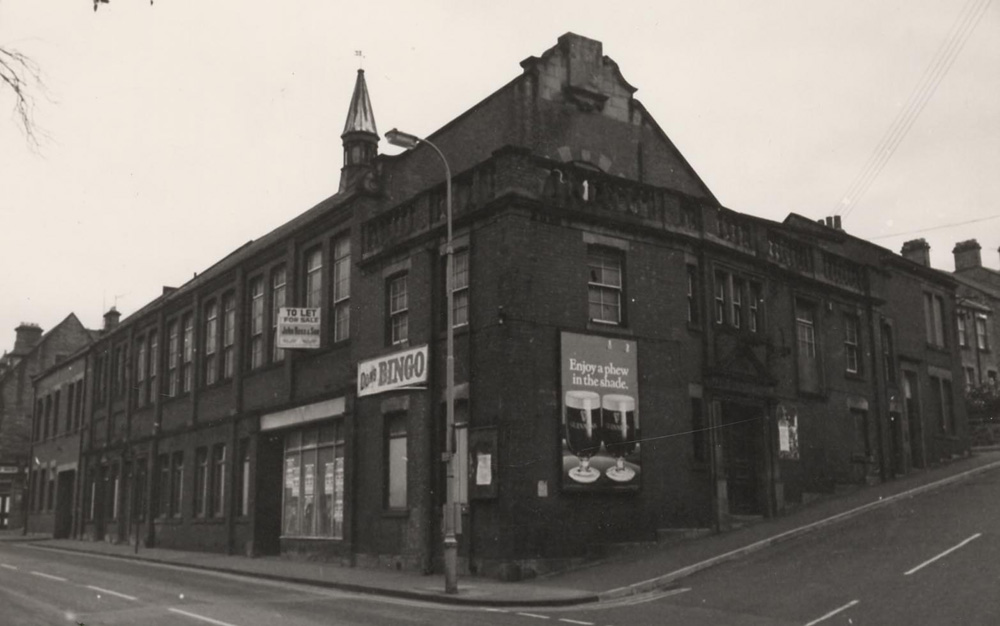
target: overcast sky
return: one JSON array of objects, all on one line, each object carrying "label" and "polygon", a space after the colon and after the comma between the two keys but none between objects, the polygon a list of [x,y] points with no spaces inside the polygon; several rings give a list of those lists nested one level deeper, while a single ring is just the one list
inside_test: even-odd
[{"label": "overcast sky", "polygon": [[[923,236],[931,243],[934,266],[951,271],[954,242],[978,237],[986,266],[1000,266],[1000,5],[983,0],[690,1],[656,0],[641,2],[507,0],[503,2],[272,0],[113,0],[95,13],[90,0],[0,0],[0,45],[31,55],[43,71],[48,93],[36,99],[35,120],[45,134],[37,149],[27,144],[12,113],[13,98],[0,87],[0,349],[13,347],[13,328],[21,321],[35,321],[48,330],[72,310],[88,327],[99,328],[103,310],[115,303],[126,316],[158,295],[163,285],[178,286],[251,238],[257,238],[337,191],[342,155],[341,134],[361,51],[378,127],[428,135],[520,73],[519,61],[547,50],[567,30],[600,40],[640,99],[722,203],[734,209],[779,221],[793,211],[816,219],[833,213],[886,134],[930,75],[941,79],[907,131],[845,221],[846,230],[898,251],[903,240]],[[957,53],[947,72],[926,73],[949,40]],[[961,15],[981,16],[967,37],[953,39]]]}]

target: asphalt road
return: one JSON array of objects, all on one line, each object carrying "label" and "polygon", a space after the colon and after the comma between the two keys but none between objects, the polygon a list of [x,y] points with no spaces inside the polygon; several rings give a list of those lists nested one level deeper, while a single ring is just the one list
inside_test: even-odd
[{"label": "asphalt road", "polygon": [[[933,492],[900,501],[844,522],[684,579],[676,588],[595,605],[550,609],[480,609],[465,607],[441,607],[417,602],[360,595],[100,557],[47,551],[20,544],[0,543],[0,625],[66,624],[259,626],[427,624],[493,626],[537,626],[724,625],[778,626],[889,625],[1000,625],[1000,594],[995,593],[1000,574],[1000,472],[989,472]],[[607,588],[618,586],[610,579]]]}]

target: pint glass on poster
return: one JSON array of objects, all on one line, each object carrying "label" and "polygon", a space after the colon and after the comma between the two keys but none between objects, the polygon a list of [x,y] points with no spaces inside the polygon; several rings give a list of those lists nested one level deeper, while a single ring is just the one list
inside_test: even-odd
[{"label": "pint glass on poster", "polygon": [[567,448],[580,459],[580,465],[568,472],[570,478],[579,483],[591,483],[599,479],[600,473],[590,466],[590,457],[598,452],[600,445],[600,429],[599,425],[600,397],[596,392],[573,390],[565,393],[564,412],[564,428]]},{"label": "pint glass on poster", "polygon": [[635,413],[635,400],[632,396],[614,394],[602,396],[602,436],[607,452],[615,458],[615,465],[606,471],[607,477],[619,483],[631,481],[635,476],[635,470],[625,465],[625,457],[631,454],[635,451],[638,441],[638,431]]}]

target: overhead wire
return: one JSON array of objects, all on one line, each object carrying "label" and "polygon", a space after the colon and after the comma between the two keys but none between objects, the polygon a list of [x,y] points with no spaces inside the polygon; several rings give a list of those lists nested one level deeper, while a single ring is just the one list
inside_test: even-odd
[{"label": "overhead wire", "polygon": [[1000,214],[997,214],[975,219],[965,221],[946,224],[910,231],[881,235],[867,238],[870,240],[876,240],[889,238],[893,237],[917,234],[939,230],[981,222],[1000,218]]},{"label": "overhead wire", "polygon": [[971,36],[992,0],[968,0],[952,28],[948,37],[938,50],[930,65],[926,69],[906,104],[887,131],[834,209],[834,213],[847,217],[858,205],[860,201],[890,159],[937,89]]}]

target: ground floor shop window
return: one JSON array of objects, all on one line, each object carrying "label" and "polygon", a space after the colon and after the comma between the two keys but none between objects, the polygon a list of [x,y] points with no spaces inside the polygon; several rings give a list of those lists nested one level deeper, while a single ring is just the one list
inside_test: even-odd
[{"label": "ground floor shop window", "polygon": [[289,433],[285,438],[282,535],[286,537],[309,537],[342,538],[344,513],[344,441],[342,420]]},{"label": "ground floor shop window", "polygon": [[407,444],[406,413],[399,413],[386,416],[386,461],[385,465],[387,469],[386,480],[386,507],[390,509],[405,509],[407,505]]},{"label": "ground floor shop window", "polygon": [[237,486],[237,497],[238,495],[237,511],[239,516],[244,517],[249,515],[250,473],[250,448],[248,439],[241,439],[239,443],[239,463],[236,469],[238,473]]}]

